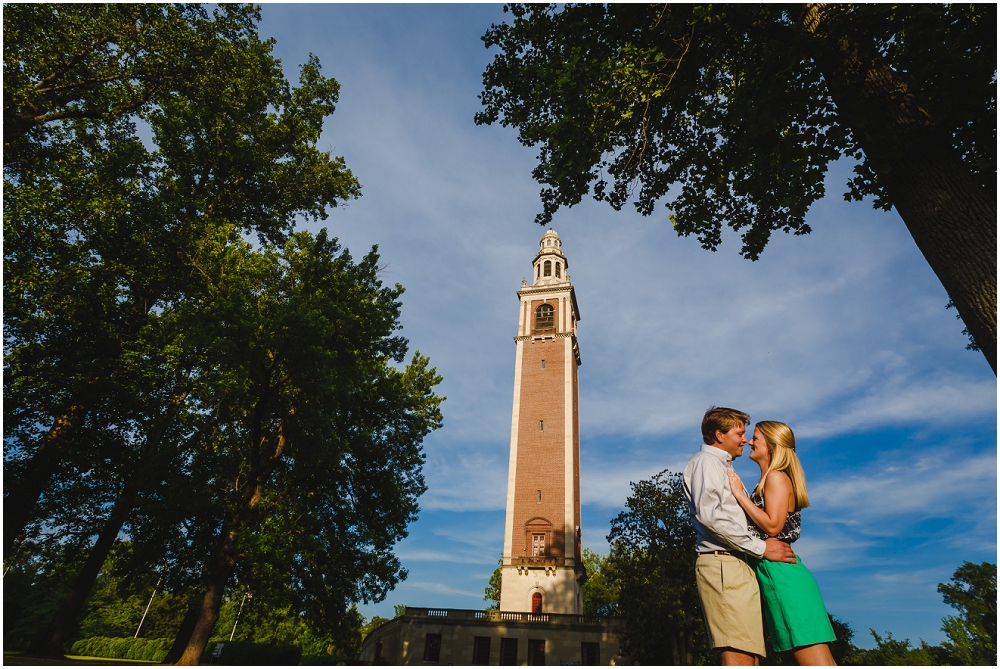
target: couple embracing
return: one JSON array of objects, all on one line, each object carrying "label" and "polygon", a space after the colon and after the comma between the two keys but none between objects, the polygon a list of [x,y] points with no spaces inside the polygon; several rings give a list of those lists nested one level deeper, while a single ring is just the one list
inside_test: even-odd
[{"label": "couple embracing", "polygon": [[[696,578],[711,645],[720,652],[723,665],[755,665],[766,655],[762,617],[766,620],[773,649],[778,652],[791,651],[800,665],[835,665],[828,643],[836,639],[815,580],[789,546],[799,537],[801,509],[809,505],[804,475],[795,452],[794,434],[787,424],[766,420],[756,424],[750,442],[745,438],[750,416],[734,409],[713,407],[705,414],[702,424],[704,444],[688,463],[683,474],[684,489],[698,540]],[[733,459],[741,456],[747,443],[751,448],[750,457],[761,468],[761,479],[749,495],[732,466]]]}]

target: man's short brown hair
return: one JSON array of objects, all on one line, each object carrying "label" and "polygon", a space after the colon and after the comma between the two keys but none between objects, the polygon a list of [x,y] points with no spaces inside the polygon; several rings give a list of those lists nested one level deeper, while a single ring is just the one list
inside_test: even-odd
[{"label": "man's short brown hair", "polygon": [[748,425],[751,421],[749,414],[730,408],[712,406],[705,414],[702,423],[702,434],[705,444],[712,445],[716,442],[715,432],[720,430],[725,433],[740,425]]}]

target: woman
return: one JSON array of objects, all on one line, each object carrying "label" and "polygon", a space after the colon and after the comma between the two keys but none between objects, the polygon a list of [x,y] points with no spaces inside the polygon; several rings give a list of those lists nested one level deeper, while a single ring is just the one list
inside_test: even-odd
[{"label": "woman", "polygon": [[[730,469],[729,474],[733,494],[747,515],[751,533],[763,539],[774,537],[791,543],[800,536],[800,511],[809,505],[804,474],[795,452],[794,434],[787,424],[774,421],[761,421],[755,427],[749,456],[760,468],[762,477],[749,498],[738,475]],[[799,665],[835,665],[828,643],[836,639],[816,582],[799,558],[798,565],[761,560],[756,570],[764,605],[764,612],[774,650],[780,652],[792,650]]]}]

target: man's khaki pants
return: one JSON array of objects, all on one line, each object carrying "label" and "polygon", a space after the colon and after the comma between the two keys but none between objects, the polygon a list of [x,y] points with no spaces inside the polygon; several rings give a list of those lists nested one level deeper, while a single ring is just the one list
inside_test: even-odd
[{"label": "man's khaki pants", "polygon": [[710,643],[716,649],[729,648],[761,656],[766,655],[763,633],[763,625],[759,589],[755,573],[745,561],[734,556],[713,554],[699,554],[696,564],[696,580],[704,611]]}]

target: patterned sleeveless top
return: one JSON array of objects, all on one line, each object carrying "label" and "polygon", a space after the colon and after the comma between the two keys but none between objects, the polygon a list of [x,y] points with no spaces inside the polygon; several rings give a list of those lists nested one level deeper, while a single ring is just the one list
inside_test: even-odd
[{"label": "patterned sleeveless top", "polygon": [[[779,533],[774,537],[790,543],[795,541],[799,538],[801,526],[801,510],[797,509],[787,513],[785,524]],[[748,518],[748,529],[751,535],[766,540],[770,536],[756,525]],[[763,511],[765,508],[763,496],[755,492],[749,497],[755,505]]]}]

